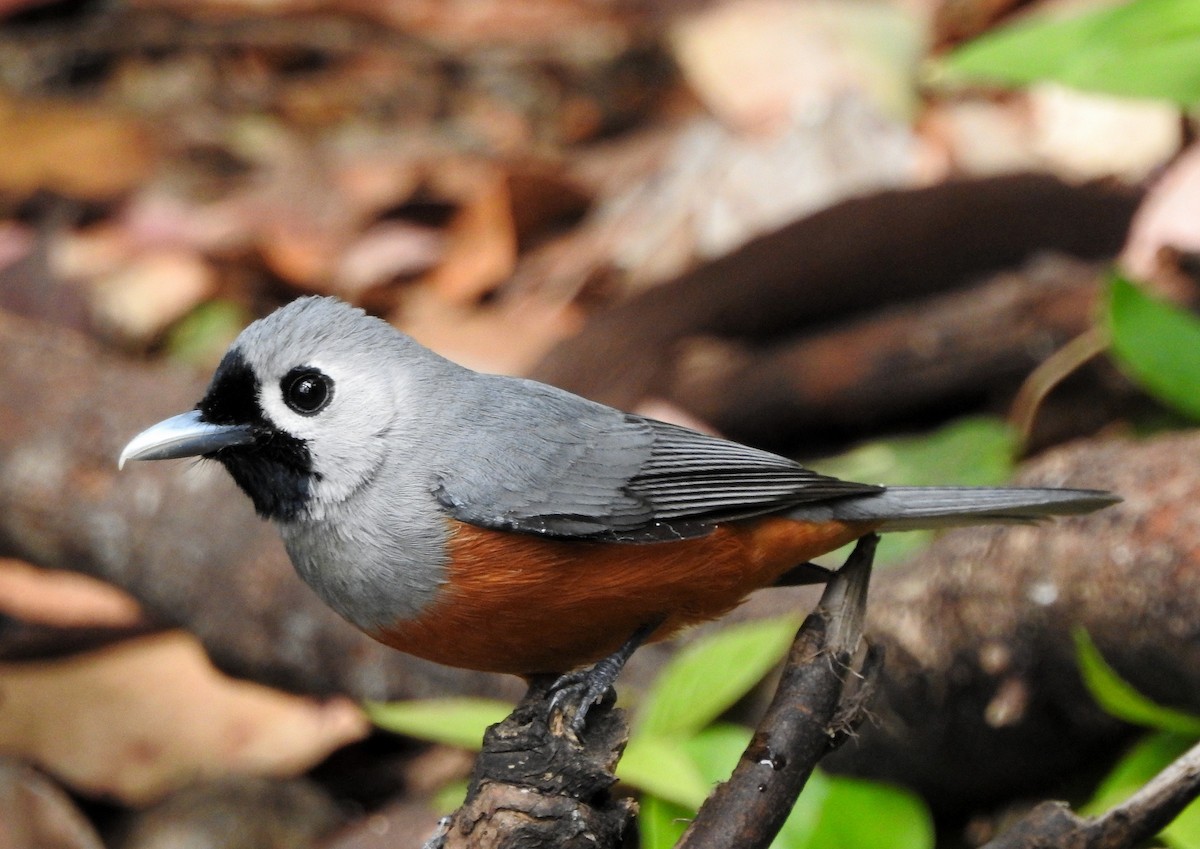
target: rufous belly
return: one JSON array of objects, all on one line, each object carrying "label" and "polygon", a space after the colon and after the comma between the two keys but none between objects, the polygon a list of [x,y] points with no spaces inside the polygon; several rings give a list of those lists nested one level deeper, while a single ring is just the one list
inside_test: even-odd
[{"label": "rufous belly", "polygon": [[398,623],[371,636],[402,651],[452,666],[525,675],[564,672],[613,653],[643,624],[663,622],[650,639],[662,639],[689,625],[716,618],[736,607],[752,590],[769,586],[791,567],[828,552],[873,530],[872,524],[832,522],[815,524],[770,517],[718,526],[709,536],[673,542],[626,544],[549,539],[525,534],[489,530],[453,521],[448,582],[440,596],[419,618]]}]

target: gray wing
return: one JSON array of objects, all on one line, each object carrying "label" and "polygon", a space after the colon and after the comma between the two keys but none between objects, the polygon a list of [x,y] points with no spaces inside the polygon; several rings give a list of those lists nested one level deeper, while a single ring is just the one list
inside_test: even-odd
[{"label": "gray wing", "polygon": [[[803,503],[881,491],[880,487],[843,481],[814,473],[783,457],[673,425],[617,411],[541,385],[522,383],[518,398],[527,402],[531,388],[540,390],[536,404],[509,403],[484,414],[502,420],[476,422],[476,426],[511,435],[486,455],[467,447],[457,472],[441,474],[434,493],[453,517],[479,526],[558,537],[633,542],[672,540],[705,535],[716,523],[778,512]],[[464,440],[464,446],[480,444],[483,440]]]}]

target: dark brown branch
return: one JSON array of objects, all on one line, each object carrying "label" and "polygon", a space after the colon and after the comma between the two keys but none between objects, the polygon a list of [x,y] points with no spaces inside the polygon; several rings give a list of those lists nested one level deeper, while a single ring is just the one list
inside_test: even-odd
[{"label": "dark brown branch", "polygon": [[123,626],[58,626],[20,620],[0,612],[0,662],[7,663],[18,661],[49,660],[86,651],[93,651],[108,645],[162,630],[161,626],[145,623]]},{"label": "dark brown branch", "polygon": [[1083,849],[1079,841],[1079,831],[1084,822],[1064,803],[1051,801],[1039,804],[1028,814],[1002,835],[980,849],[1077,849]]},{"label": "dark brown branch", "polygon": [[1070,186],[1051,177],[1028,174],[942,184],[922,189],[886,192],[843,202],[756,239],[737,250],[595,316],[581,334],[562,343],[543,360],[534,377],[627,409],[650,395],[662,393],[671,380],[676,345],[685,338],[709,336],[752,344],[771,344],[853,316],[869,315],[889,304],[911,303],[1019,264],[1040,251],[1055,251],[1086,259],[1110,259],[1119,250],[1139,195],[1102,185]]},{"label": "dark brown branch", "polygon": [[716,788],[678,844],[681,849],[755,849],[768,846],[784,823],[813,769],[838,737],[839,707],[853,656],[861,640],[872,561],[878,537],[870,536],[861,539],[849,559],[826,587],[819,607],[805,619],[794,643],[775,696],[729,781]]},{"label": "dark brown branch", "polygon": [[1089,845],[1102,849],[1114,849],[1136,845],[1158,833],[1200,795],[1200,743],[1178,758],[1126,801],[1100,816],[1093,819],[1088,828]]},{"label": "dark brown branch", "polygon": [[590,710],[585,731],[578,738],[550,707],[548,678],[532,685],[522,701],[507,719],[487,730],[465,803],[443,823],[441,831],[427,846],[439,849],[486,849],[543,847],[564,847],[568,849],[617,849],[636,808],[631,799],[610,797],[609,790],[616,781],[613,771],[629,736],[623,712],[603,703]]},{"label": "dark brown branch", "polygon": [[[991,393],[1008,395],[1052,352],[1093,325],[1101,274],[1099,266],[1055,254],[957,291],[936,295],[911,304],[895,305],[771,345],[738,344],[708,337],[681,345],[670,383],[659,389],[666,398],[729,435],[754,442],[789,445],[797,435],[861,433],[938,407],[977,404]],[[1080,428],[1096,428],[1113,417],[1104,404],[1095,403]]]},{"label": "dark brown branch", "polygon": [[1157,834],[1200,795],[1200,743],[1178,758],[1130,798],[1100,816],[1085,818],[1077,817],[1064,803],[1048,802],[1039,805],[1008,831],[986,844],[982,849],[1131,849]]}]

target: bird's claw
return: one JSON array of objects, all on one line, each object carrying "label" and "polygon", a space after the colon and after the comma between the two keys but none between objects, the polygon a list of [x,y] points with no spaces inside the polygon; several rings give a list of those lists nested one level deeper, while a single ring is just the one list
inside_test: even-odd
[{"label": "bird's claw", "polygon": [[560,716],[566,728],[576,736],[580,735],[586,726],[587,715],[593,707],[616,700],[612,677],[603,669],[597,675],[597,669],[602,663],[561,675],[551,686],[549,704],[550,717]]},{"label": "bird's claw", "polygon": [[[602,704],[608,697],[615,701],[615,683],[628,659],[633,653],[661,623],[660,619],[639,626],[617,651],[588,667],[563,674],[550,685],[550,717],[557,715],[563,719],[568,729],[577,737],[584,730],[588,713],[592,707]],[[574,705],[574,713],[568,719],[568,710]]]}]

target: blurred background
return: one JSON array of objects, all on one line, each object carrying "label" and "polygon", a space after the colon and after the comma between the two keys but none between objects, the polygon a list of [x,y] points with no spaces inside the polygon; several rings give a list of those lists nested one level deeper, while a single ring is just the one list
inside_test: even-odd
[{"label": "blurred background", "polygon": [[[1047,796],[1103,806],[1138,786],[1200,730],[1161,719],[1146,738],[1100,693],[1120,675],[1152,702],[1200,711],[1200,497],[1197,289],[1200,249],[1200,2],[1192,0],[367,0],[0,0],[0,555],[0,847],[417,847],[461,790],[481,728],[520,693],[519,681],[427,665],[370,643],[324,609],[293,574],[279,542],[220,471],[195,463],[145,464],[116,475],[118,449],[143,427],[193,405],[225,348],[247,322],[302,294],[331,294],[362,306],[450,358],[479,370],[536,377],[598,400],[786,453],[829,473],[871,482],[992,484],[1010,480],[1111,488],[1126,497],[1119,509],[1046,527],[963,532],[889,542],[873,593],[872,639],[890,653],[873,718],[817,779],[777,846],[970,846],[986,842],[1022,807]],[[669,846],[703,794],[729,768],[764,702],[761,687],[813,595],[795,588],[756,596],[733,616],[733,637],[714,627],[638,654],[620,689],[635,718],[682,710],[687,720],[635,722],[635,740],[653,740],[621,786],[642,799],[643,819],[628,845]],[[1200,846],[1200,824],[1184,822],[1160,838],[1171,846]]]}]

